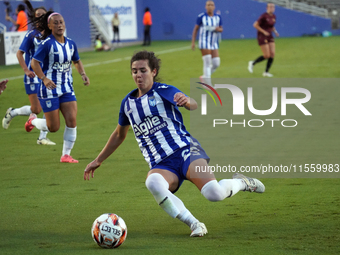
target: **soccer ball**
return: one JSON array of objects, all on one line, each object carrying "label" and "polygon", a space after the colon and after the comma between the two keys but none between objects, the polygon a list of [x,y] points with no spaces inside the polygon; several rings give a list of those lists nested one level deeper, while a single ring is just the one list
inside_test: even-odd
[{"label": "soccer ball", "polygon": [[123,219],[117,215],[112,213],[105,213],[98,217],[94,222],[92,226],[91,232],[93,240],[102,248],[116,248],[120,246],[125,240],[127,235],[127,228],[125,223]]}]

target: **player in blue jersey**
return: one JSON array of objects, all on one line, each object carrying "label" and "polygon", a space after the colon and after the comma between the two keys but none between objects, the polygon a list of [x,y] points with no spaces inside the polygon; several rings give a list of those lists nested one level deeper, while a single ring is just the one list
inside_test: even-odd
[{"label": "player in blue jersey", "polygon": [[84,85],[89,85],[90,81],[86,74],[82,63],[79,57],[76,44],[70,39],[64,36],[65,27],[65,23],[61,14],[54,12],[48,12],[35,24],[39,27],[44,30],[43,39],[38,49],[34,55],[32,61],[32,67],[37,76],[42,80],[38,93],[38,97],[43,110],[45,114],[46,119],[39,119],[35,114],[31,114],[25,125],[26,131],[29,132],[35,127],[41,130],[52,132],[58,131],[60,127],[60,123],[59,110],[60,110],[65,120],[66,128],[65,126],[63,149],[60,162],[71,163],[78,163],[78,160],[73,159],[70,154],[75,142],[77,134],[76,126],[77,104],[75,94],[73,89],[72,62],[84,81]]},{"label": "player in blue jersey", "polygon": [[201,50],[203,63],[203,75],[200,77],[202,82],[207,82],[205,83],[211,84],[210,80],[211,76],[216,70],[220,66],[219,47],[219,36],[221,32],[223,32],[221,16],[215,13],[215,5],[213,1],[207,1],[205,7],[207,12],[199,14],[192,35],[192,43],[191,47],[193,51],[195,48],[195,42],[198,30],[199,30],[199,41],[198,45],[200,50]]},{"label": "player in blue jersey", "polygon": [[[19,108],[14,108],[10,107],[6,112],[5,116],[2,121],[2,125],[4,129],[8,129],[9,126],[12,119],[17,116],[28,116],[32,113],[39,114],[42,110],[37,96],[37,92],[39,85],[41,82],[38,78],[33,71],[30,63],[33,56],[39,45],[40,41],[36,36],[40,33],[37,29],[33,29],[26,34],[24,39],[21,44],[16,54],[20,65],[25,73],[24,78],[25,89],[28,96],[31,105],[26,105]],[[32,13],[28,13],[29,18],[32,19],[37,18],[41,16],[46,13],[46,9],[43,7],[39,7],[35,9],[28,8]],[[38,139],[37,140],[37,144],[46,145],[55,145],[55,143],[51,141],[46,137],[48,132],[42,130]],[[25,4],[30,4],[28,0]]]},{"label": "player in blue jersey", "polygon": [[240,174],[235,174],[232,179],[225,179],[218,182],[212,173],[200,173],[199,177],[192,175],[196,166],[208,167],[209,158],[196,139],[192,138],[184,126],[182,116],[178,108],[183,107],[187,110],[194,110],[198,107],[195,100],[187,96],[175,87],[167,84],[156,82],[160,66],[158,58],[152,52],[142,51],[136,53],[131,60],[131,66],[132,76],[137,88],[130,92],[123,100],[120,108],[118,125],[111,135],[106,145],[94,161],[88,164],[84,172],[84,179],[89,180],[90,176],[94,177],[94,172],[120,145],[124,140],[131,126],[140,149],[150,169],[146,179],[146,186],[162,209],[168,213],[171,217],[176,218],[188,225],[191,229],[191,236],[204,236],[207,232],[205,225],[197,220],[178,197],[174,195],[184,180],[188,180],[195,184],[205,198],[211,201],[219,201],[232,196],[241,190],[261,193],[265,191],[265,187],[259,180],[246,177]]}]

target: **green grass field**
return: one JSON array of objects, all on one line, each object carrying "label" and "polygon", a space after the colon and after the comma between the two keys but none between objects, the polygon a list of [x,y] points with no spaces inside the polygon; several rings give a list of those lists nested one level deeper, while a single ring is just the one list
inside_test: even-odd
[{"label": "green grass field", "polygon": [[[267,188],[264,194],[239,193],[233,197],[218,203],[208,202],[192,184],[185,182],[177,194],[196,217],[206,224],[209,232],[204,238],[189,238],[190,230],[186,225],[169,217],[156,203],[144,184],[148,168],[138,148],[131,129],[124,143],[95,173],[95,178],[88,181],[83,181],[83,170],[99,153],[117,124],[120,103],[124,96],[135,87],[129,68],[129,60],[134,51],[141,50],[141,45],[117,49],[112,52],[85,52],[80,55],[92,84],[88,87],[83,86],[79,75],[74,72],[75,86],[78,103],[78,114],[77,118],[78,136],[71,156],[79,160],[79,164],[59,164],[63,140],[63,124],[59,132],[47,135],[57,146],[40,146],[35,143],[39,134],[37,128],[27,134],[24,128],[27,116],[19,116],[13,119],[8,130],[0,129],[0,169],[1,174],[0,185],[0,254],[131,254],[340,254],[340,210],[339,179],[262,179]],[[276,56],[271,71],[277,78],[340,78],[340,37],[323,38],[281,38],[276,40]],[[190,42],[180,41],[154,42],[148,49],[157,52],[162,60],[160,75],[163,82],[174,85],[186,93],[190,94],[190,78],[196,78],[202,74],[202,60],[198,50],[190,51]],[[262,54],[255,40],[224,40],[220,48],[221,66],[212,77],[222,78],[242,78],[261,77],[265,63],[257,64],[252,75],[247,72],[247,62]],[[107,212],[113,212],[124,218],[128,228],[127,240],[121,247],[113,251],[102,249],[92,241],[90,230],[95,217]],[[12,77],[5,92],[0,96],[0,115],[4,115],[8,107],[19,107],[29,104],[22,82],[23,70],[18,66],[1,66],[0,79]],[[273,140],[265,150],[269,153],[278,146]],[[285,147],[299,154],[304,147],[295,146]],[[189,127],[189,111],[183,111],[185,122]],[[254,136],[254,144],[264,136]],[[332,121],[330,125],[337,125],[340,121]]]}]

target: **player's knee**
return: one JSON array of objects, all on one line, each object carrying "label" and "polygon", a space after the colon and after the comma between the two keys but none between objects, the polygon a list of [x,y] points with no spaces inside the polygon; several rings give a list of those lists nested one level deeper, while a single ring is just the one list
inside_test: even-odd
[{"label": "player's knee", "polygon": [[215,202],[224,200],[226,196],[225,193],[222,188],[218,183],[216,180],[212,180],[204,185],[201,190],[201,194],[207,199],[210,201]]},{"label": "player's knee", "polygon": [[41,107],[37,106],[31,106],[31,109],[32,113],[39,114],[41,111]]},{"label": "player's knee", "polygon": [[54,133],[52,132],[57,132],[58,131],[60,126],[58,125],[47,125],[48,129],[49,132]]},{"label": "player's knee", "polygon": [[168,189],[169,185],[162,175],[158,173],[151,173],[147,178],[145,184],[149,191],[153,194],[159,192],[160,189],[164,188]]}]

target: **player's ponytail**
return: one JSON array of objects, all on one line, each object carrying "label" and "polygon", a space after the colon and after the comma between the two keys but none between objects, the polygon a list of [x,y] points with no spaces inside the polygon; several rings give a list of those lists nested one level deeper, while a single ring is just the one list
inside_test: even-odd
[{"label": "player's ponytail", "polygon": [[33,8],[33,7],[29,0],[25,0],[24,3],[26,4],[27,8],[27,14],[29,22],[29,23],[33,23],[36,19],[39,19],[35,17],[36,12],[38,9],[45,10],[43,11],[47,12],[46,8],[42,6],[35,8]]}]

